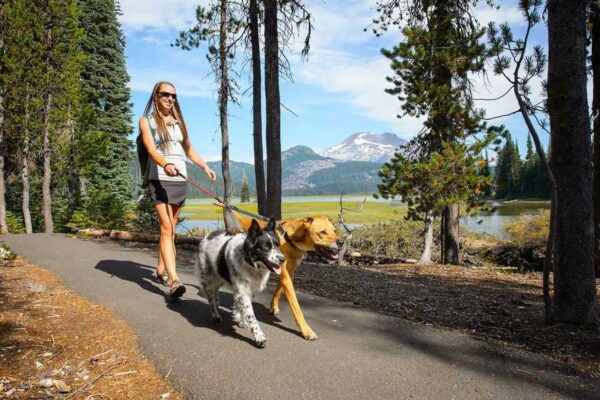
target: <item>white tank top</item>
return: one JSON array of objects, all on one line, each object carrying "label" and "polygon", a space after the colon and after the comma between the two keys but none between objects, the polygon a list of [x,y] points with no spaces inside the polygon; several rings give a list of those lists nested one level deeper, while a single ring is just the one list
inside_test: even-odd
[{"label": "white tank top", "polygon": [[[186,160],[187,158],[183,146],[183,135],[178,123],[171,125],[167,125],[167,133],[168,139],[163,151],[161,147],[161,140],[157,132],[157,128],[153,116],[149,115],[148,118],[150,124],[154,132],[154,140],[157,151],[166,159],[168,163],[173,163],[178,170],[185,176],[187,176]],[[149,180],[172,181],[176,182],[178,181],[185,182],[185,180],[179,176],[169,176],[165,173],[163,168],[159,166],[150,158],[149,173],[148,178]]]}]

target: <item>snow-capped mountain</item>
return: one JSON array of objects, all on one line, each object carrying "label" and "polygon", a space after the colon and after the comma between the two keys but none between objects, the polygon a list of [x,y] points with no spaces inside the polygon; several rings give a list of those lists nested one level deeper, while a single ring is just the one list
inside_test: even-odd
[{"label": "snow-capped mountain", "polygon": [[393,157],[395,150],[400,146],[407,143],[405,140],[392,133],[388,133],[378,134],[366,132],[360,132],[352,135],[339,144],[331,147],[321,152],[322,156],[328,157],[340,160],[355,161],[363,161],[378,162],[382,163],[389,160]]}]

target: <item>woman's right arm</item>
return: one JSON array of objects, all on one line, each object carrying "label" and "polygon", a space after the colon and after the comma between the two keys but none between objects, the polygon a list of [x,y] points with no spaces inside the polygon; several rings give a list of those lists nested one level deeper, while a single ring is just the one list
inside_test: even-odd
[{"label": "woman's right arm", "polygon": [[168,163],[168,161],[157,151],[154,139],[151,132],[148,120],[143,115],[139,121],[139,127],[142,134],[142,140],[145,147],[150,157],[156,164],[164,169],[165,165],[169,164],[166,169],[165,168],[165,172],[170,176],[174,176],[178,174],[173,164]]}]

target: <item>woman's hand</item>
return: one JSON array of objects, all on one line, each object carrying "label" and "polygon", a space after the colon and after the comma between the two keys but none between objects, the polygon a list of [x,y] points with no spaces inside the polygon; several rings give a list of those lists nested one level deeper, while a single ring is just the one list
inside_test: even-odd
[{"label": "woman's hand", "polygon": [[216,175],[214,171],[207,165],[204,168],[204,170],[211,180],[213,183],[216,179]]},{"label": "woman's hand", "polygon": [[175,165],[171,163],[166,163],[163,168],[166,174],[171,177],[176,176],[178,175],[178,171]]}]

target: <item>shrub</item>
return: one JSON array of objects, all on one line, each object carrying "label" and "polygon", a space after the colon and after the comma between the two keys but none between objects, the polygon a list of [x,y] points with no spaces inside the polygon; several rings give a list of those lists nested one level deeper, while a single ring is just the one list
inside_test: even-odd
[{"label": "shrub", "polygon": [[543,213],[534,215],[522,215],[520,219],[514,222],[504,224],[503,227],[508,234],[511,241],[518,243],[536,243],[545,242],[549,234],[550,216],[550,211],[546,209]]},{"label": "shrub", "polygon": [[82,207],[74,212],[67,226],[73,229],[91,228],[102,229],[127,229],[133,216],[132,211],[132,203],[122,199],[123,198],[107,190],[103,190],[100,188],[95,188],[90,191],[84,200]]},{"label": "shrub", "polygon": [[406,258],[419,258],[421,254],[423,243],[422,237],[424,226],[423,222],[419,221],[408,221],[403,219],[377,224],[366,224],[354,230],[352,234],[352,247],[362,252],[393,257]]},{"label": "shrub", "polygon": [[23,218],[19,215],[7,210],[6,213],[6,220],[8,231],[11,233],[25,233],[25,228]]},{"label": "shrub", "polygon": [[160,232],[160,226],[158,220],[152,201],[147,196],[143,196],[137,203],[131,223],[131,227],[133,231],[141,232],[158,233]]}]

